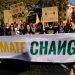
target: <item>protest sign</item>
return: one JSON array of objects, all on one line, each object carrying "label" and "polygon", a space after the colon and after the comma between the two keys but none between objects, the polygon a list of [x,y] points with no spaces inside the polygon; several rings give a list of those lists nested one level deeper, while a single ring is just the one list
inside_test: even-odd
[{"label": "protest sign", "polygon": [[42,17],[44,22],[58,22],[58,8],[56,7],[45,7],[47,8],[42,8]]},{"label": "protest sign", "polygon": [[25,7],[23,3],[24,2],[19,2],[21,3],[14,4],[10,6],[10,10],[12,11],[12,16],[14,21],[22,21],[20,20],[25,21],[26,21],[26,13],[25,15],[26,11]]},{"label": "protest sign", "polygon": [[4,23],[8,23],[8,25],[12,25],[10,24],[14,22],[13,21],[11,10],[4,10]]}]

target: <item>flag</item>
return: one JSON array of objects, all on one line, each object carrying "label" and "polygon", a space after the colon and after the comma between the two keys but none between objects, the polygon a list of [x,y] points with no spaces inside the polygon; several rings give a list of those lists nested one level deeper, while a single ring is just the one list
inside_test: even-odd
[{"label": "flag", "polygon": [[38,15],[36,13],[36,23],[37,25],[40,21]]}]

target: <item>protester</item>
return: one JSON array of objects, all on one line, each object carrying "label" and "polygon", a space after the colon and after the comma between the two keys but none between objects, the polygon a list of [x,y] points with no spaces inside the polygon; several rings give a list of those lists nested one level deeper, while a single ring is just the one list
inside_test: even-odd
[{"label": "protester", "polygon": [[32,34],[33,33],[31,27],[29,23],[26,23],[25,26],[25,30],[24,28],[25,34]]},{"label": "protester", "polygon": [[6,36],[12,35],[11,34],[11,28],[8,26],[7,25],[5,32]]},{"label": "protester", "polygon": [[68,33],[75,33],[75,21],[71,21],[70,26],[70,30],[69,28]]},{"label": "protester", "polygon": [[37,24],[36,27],[36,33],[43,34],[44,33],[43,30],[43,26],[41,22]]},{"label": "protester", "polygon": [[58,33],[65,33],[63,24],[59,26],[59,30]]},{"label": "protester", "polygon": [[11,35],[15,35],[16,33],[15,34],[15,29],[14,24],[11,24],[10,27],[11,31]]},{"label": "protester", "polygon": [[[66,25],[66,26],[63,27],[65,33],[75,33],[75,17],[71,18],[70,22],[68,18]],[[72,63],[67,63],[69,64],[65,63],[67,64],[61,64],[61,66],[64,65],[64,67],[62,67],[70,71],[70,75],[75,75],[75,63],[74,62]]]},{"label": "protester", "polygon": [[24,25],[22,24],[21,24],[19,29],[20,35],[24,35],[25,33]]},{"label": "protester", "polygon": [[44,24],[45,34],[48,34],[49,29],[50,31],[49,24],[47,23]]},{"label": "protester", "polygon": [[4,36],[4,32],[3,27],[0,27],[0,36]]}]

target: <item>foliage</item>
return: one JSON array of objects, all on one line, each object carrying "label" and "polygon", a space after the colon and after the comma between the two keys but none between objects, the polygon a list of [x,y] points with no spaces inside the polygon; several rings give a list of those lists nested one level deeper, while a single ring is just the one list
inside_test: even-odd
[{"label": "foliage", "polygon": [[64,19],[64,15],[67,8],[68,8],[67,4],[68,6],[69,0],[47,0],[49,1],[46,6],[57,6],[59,11],[59,20],[63,21],[62,20]]},{"label": "foliage", "polygon": [[44,7],[53,6],[58,6],[59,12],[59,19],[62,19],[63,17],[63,13],[66,9],[67,8],[68,0],[0,0],[0,20],[3,19],[3,10],[8,9],[11,7],[9,6],[15,3],[22,2],[24,2],[24,4],[29,5],[27,4],[31,5],[35,4],[33,5],[37,4],[39,7],[40,5],[40,8]]}]

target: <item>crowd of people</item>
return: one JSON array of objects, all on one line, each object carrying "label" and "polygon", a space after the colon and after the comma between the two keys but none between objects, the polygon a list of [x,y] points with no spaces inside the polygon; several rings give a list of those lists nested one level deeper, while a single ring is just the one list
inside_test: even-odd
[{"label": "crowd of people", "polygon": [[67,23],[51,22],[53,23],[43,23],[39,22],[38,24],[34,23],[32,23],[20,22],[19,24],[15,22],[15,23],[10,24],[12,25],[8,25],[8,23],[4,23],[1,27],[0,25],[0,36],[2,36],[7,35],[5,36],[14,35],[19,35],[32,34],[51,34],[64,33],[74,33],[75,31],[75,21],[72,21],[72,19],[69,23],[67,20]]},{"label": "crowd of people", "polygon": [[[27,35],[41,34],[52,34],[65,33],[75,33],[75,19],[71,19],[70,22],[68,19],[66,23],[61,22],[63,23],[58,22],[54,22],[46,23],[39,22],[38,24],[34,23],[28,23],[24,22],[16,23],[17,22],[10,24],[12,25],[8,25],[8,23],[5,23],[0,26],[0,36],[6,36],[19,35],[24,35],[29,34]],[[71,64],[68,65],[66,64],[61,64],[62,67],[67,69],[67,68],[71,67],[69,68],[73,70],[74,68],[75,70],[75,63]]]},{"label": "crowd of people", "polygon": [[[75,20],[74,19],[72,20],[69,21],[69,20],[65,23],[61,22],[63,23],[57,22],[47,23],[43,23],[39,22],[38,24],[34,23],[32,23],[20,22],[19,24],[15,23],[13,23],[10,25],[8,25],[8,23],[3,24],[0,28],[0,36],[6,36],[19,35],[24,35],[29,34],[27,35],[41,34],[52,34],[65,33],[75,33]],[[66,68],[70,68],[70,70],[73,69],[71,70],[75,69],[75,63],[73,63],[68,65],[66,64],[60,64],[63,68],[68,69]]]}]

